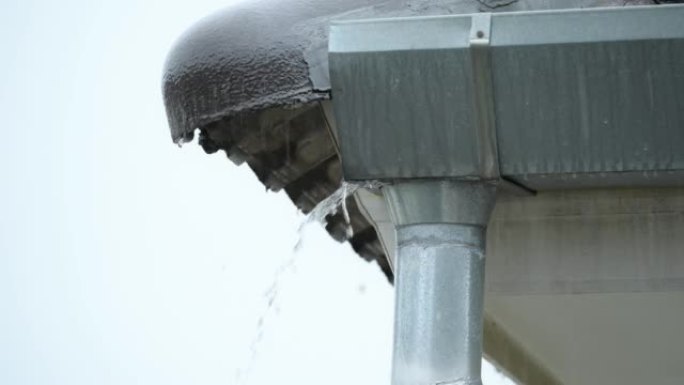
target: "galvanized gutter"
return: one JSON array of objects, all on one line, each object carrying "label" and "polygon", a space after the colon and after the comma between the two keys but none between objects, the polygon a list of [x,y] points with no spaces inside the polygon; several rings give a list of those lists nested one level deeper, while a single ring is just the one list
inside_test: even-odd
[{"label": "galvanized gutter", "polygon": [[[680,185],[684,182],[684,65],[684,6],[647,6],[643,7],[507,13],[336,22],[331,27],[330,56],[333,93],[344,175],[349,180],[425,178],[496,178],[495,168],[505,178],[534,190],[585,187]],[[488,163],[495,154],[498,158],[494,165]]]}]

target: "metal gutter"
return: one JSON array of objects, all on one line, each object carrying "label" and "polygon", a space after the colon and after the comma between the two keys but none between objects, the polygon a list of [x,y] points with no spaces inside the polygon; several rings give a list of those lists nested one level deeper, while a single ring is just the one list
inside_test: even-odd
[{"label": "metal gutter", "polygon": [[331,28],[330,51],[331,75],[344,174],[347,179],[464,178],[493,178],[495,173],[481,169],[483,160],[497,153],[500,175],[534,190],[595,186],[682,185],[684,176],[684,76],[684,27],[684,5],[526,12],[336,22]]}]

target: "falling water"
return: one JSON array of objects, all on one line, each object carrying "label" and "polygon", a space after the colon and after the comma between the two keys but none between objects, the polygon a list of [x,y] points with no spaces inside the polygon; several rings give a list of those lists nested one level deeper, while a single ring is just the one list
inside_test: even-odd
[{"label": "falling water", "polygon": [[378,181],[350,182],[342,181],[341,185],[338,189],[325,199],[318,203],[311,211],[300,226],[298,231],[299,235],[299,239],[295,247],[295,253],[301,248],[304,238],[304,233],[307,227],[312,224],[317,223],[325,226],[327,216],[336,214],[341,209],[347,228],[347,237],[351,238],[353,234],[350,217],[347,207],[346,202],[347,197],[352,196],[359,188],[376,189],[382,188],[382,183]]},{"label": "falling water", "polygon": [[259,348],[263,339],[266,321],[270,318],[273,313],[278,313],[279,290],[287,272],[293,269],[295,264],[297,255],[293,252],[284,263],[280,265],[274,274],[273,282],[263,295],[266,301],[266,305],[257,322],[257,328],[256,333],[250,344],[249,358],[246,366],[238,370],[236,374],[236,380],[238,384],[245,383],[251,371],[257,356]]},{"label": "falling water", "polygon": [[[346,206],[346,198],[354,193],[359,188],[355,186],[343,181],[338,189],[329,196],[317,204],[311,211],[300,225],[298,231],[298,240],[294,247],[295,254],[299,251],[303,244],[307,228],[313,224],[319,224],[325,226],[326,216],[336,214],[341,207],[348,229],[351,228],[348,214]],[[351,230],[347,230],[348,235]]]},{"label": "falling water", "polygon": [[326,225],[325,218],[329,215],[336,214],[340,208],[347,226],[347,238],[353,236],[350,217],[346,204],[346,199],[361,188],[378,189],[382,187],[382,183],[377,181],[357,182],[350,182],[342,181],[341,186],[328,197],[317,204],[305,218],[298,228],[298,240],[294,247],[290,256],[275,272],[273,282],[264,295],[266,302],[266,306],[257,322],[257,331],[250,345],[249,359],[247,365],[236,373],[237,383],[246,383],[258,353],[259,348],[264,336],[265,325],[272,314],[278,312],[279,291],[286,274],[294,268],[301,250],[304,244],[305,233],[308,227],[316,223]]}]

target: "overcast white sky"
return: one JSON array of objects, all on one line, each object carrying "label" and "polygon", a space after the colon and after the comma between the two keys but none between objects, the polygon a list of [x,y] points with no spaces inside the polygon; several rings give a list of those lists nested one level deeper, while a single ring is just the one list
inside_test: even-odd
[{"label": "overcast white sky", "polygon": [[[279,268],[291,258],[301,217],[284,194],[267,193],[246,167],[237,168],[220,154],[206,156],[194,142],[180,149],[171,144],[161,100],[160,81],[164,58],[176,37],[196,20],[231,2],[226,0],[158,1],[48,1],[4,0],[0,14],[0,104],[3,126],[0,152],[0,384],[237,384],[236,373],[250,367],[251,346],[259,331],[259,318],[264,315],[263,336],[244,384],[389,384],[393,291],[377,267],[356,257],[348,246],[334,243],[320,228],[310,229],[295,264],[279,278],[279,297],[269,311],[267,293]],[[500,375],[489,368],[485,370],[485,384],[503,384]]]}]

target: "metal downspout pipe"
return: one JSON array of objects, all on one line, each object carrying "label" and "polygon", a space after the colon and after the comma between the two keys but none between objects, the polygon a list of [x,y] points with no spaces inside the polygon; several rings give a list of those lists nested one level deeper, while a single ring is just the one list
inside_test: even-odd
[{"label": "metal downspout pipe", "polygon": [[397,233],[397,254],[395,264],[395,288],[396,294],[392,375],[392,385],[429,385],[436,384],[481,385],[481,379],[484,261],[486,227],[495,201],[496,185],[485,182],[441,181],[413,181],[399,183],[383,188]]}]

